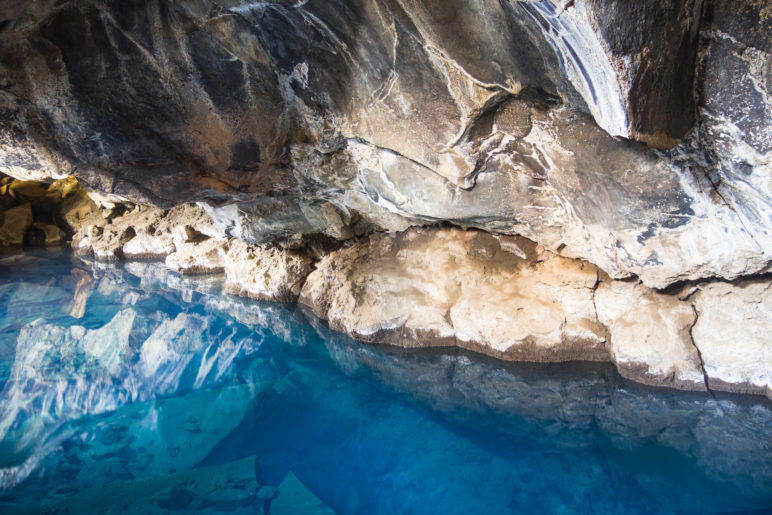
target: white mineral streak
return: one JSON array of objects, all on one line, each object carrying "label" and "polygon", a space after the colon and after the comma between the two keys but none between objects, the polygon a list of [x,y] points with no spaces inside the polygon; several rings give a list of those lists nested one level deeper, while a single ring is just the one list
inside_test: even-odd
[{"label": "white mineral streak", "polygon": [[623,93],[617,80],[617,76],[590,20],[590,16],[584,2],[575,2],[573,6],[565,10],[558,8],[552,0],[529,3],[550,26],[550,30],[542,31],[545,37],[560,58],[569,80],[584,99],[597,124],[611,135],[626,137],[630,135]]}]

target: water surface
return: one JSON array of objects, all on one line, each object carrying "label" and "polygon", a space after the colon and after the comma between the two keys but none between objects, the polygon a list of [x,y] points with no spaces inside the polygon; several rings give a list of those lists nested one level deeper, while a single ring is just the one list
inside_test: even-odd
[{"label": "water surface", "polygon": [[626,383],[609,364],[515,365],[456,351],[415,352],[360,344],[331,331],[293,305],[252,302],[224,295],[221,278],[185,279],[153,263],[107,265],[81,260],[64,251],[4,257],[0,265],[0,512],[173,512],[256,512],[280,509],[256,496],[261,485],[278,485],[290,473],[339,514],[452,513],[711,513],[772,509],[772,409],[766,398],[723,396],[656,390]]}]

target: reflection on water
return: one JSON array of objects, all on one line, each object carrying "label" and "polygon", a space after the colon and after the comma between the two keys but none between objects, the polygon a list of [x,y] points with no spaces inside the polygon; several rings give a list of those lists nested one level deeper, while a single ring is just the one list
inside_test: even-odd
[{"label": "reflection on water", "polygon": [[613,513],[718,512],[772,508],[772,409],[766,399],[658,391],[625,383],[610,366],[594,364],[532,365],[506,364],[460,352],[418,352],[362,345],[333,332],[294,306],[252,302],[224,295],[220,278],[186,279],[147,262],[117,266],[85,262],[64,253],[17,256],[0,262],[0,511],[101,510],[109,505],[117,512],[280,511],[280,498],[267,484],[289,492],[295,477],[338,513],[419,513],[604,512]]}]

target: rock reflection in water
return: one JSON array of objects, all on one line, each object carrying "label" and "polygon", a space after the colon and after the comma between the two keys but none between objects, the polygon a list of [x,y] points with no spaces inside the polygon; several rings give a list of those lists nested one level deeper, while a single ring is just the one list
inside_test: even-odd
[{"label": "rock reflection in water", "polygon": [[[624,382],[610,365],[581,363],[544,365],[504,363],[462,352],[414,351],[364,345],[332,331],[294,306],[247,301],[224,295],[221,278],[184,278],[150,262],[121,266],[84,262],[63,253],[0,259],[0,380],[5,382],[0,399],[0,478],[3,506],[49,509],[69,499],[92,499],[89,488],[107,483],[128,491],[151,478],[178,477],[184,471],[223,466],[244,470],[241,459],[257,454],[255,478],[233,478],[256,504],[262,468],[275,485],[290,467],[339,513],[415,512],[435,495],[438,509],[461,510],[475,494],[495,512],[497,505],[521,510],[536,501],[552,509],[576,509],[590,502],[624,512],[672,511],[709,512],[772,507],[772,410],[766,399],[653,390]],[[464,475],[467,484],[443,485],[443,467]],[[532,498],[546,485],[566,492],[550,492],[556,500]],[[77,319],[67,303],[75,300],[86,307]],[[315,474],[312,461],[330,459],[327,469]],[[296,433],[315,442],[310,455],[307,442],[290,441]],[[96,285],[83,295],[84,273]],[[342,449],[354,449],[356,453],[334,462]],[[408,470],[389,468],[394,462]]]}]

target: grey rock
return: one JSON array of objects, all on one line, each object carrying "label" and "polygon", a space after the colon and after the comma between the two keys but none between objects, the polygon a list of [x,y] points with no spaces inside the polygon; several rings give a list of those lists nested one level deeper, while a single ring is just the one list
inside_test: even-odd
[{"label": "grey rock", "polygon": [[[647,286],[660,288],[677,281],[710,277],[734,278],[763,271],[770,265],[769,109],[767,64],[770,50],[770,11],[762,0],[578,1],[460,1],[369,0],[321,2],[228,2],[58,3],[37,0],[24,7],[3,6],[4,27],[0,57],[3,80],[0,96],[0,167],[18,178],[76,175],[91,189],[165,208],[201,200],[222,232],[254,245],[304,234],[325,234],[342,240],[380,229],[396,230],[443,221],[499,233],[524,235],[553,250],[591,261],[616,278],[638,274]],[[672,150],[656,152],[630,140]]]}]

